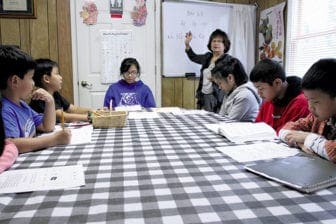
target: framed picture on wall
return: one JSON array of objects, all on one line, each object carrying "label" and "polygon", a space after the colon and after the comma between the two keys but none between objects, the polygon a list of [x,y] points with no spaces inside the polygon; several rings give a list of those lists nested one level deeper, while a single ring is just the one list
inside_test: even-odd
[{"label": "framed picture on wall", "polygon": [[9,18],[36,18],[35,13],[35,0],[0,0],[0,17]]}]

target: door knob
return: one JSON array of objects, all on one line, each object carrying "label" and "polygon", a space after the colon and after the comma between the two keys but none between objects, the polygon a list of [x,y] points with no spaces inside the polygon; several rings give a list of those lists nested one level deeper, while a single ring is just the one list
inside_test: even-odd
[{"label": "door knob", "polygon": [[88,82],[83,80],[82,82],[81,80],[81,86],[87,88],[92,88],[92,84]]}]

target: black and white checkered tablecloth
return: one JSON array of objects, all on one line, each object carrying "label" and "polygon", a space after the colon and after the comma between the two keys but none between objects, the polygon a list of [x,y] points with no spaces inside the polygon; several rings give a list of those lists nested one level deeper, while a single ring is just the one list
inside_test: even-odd
[{"label": "black and white checkered tablecloth", "polygon": [[241,165],[214,149],[216,147],[228,144],[225,138],[208,131],[202,124],[218,122],[218,116],[213,114],[176,116],[171,114],[162,114],[160,119],[129,120],[126,128],[94,130],[92,144],[85,145],[55,147],[37,152],[20,155],[13,169],[31,168],[83,164],[85,171],[86,186],[71,189],[0,195],[0,223],[102,223],[165,223],[169,224],[188,223],[326,223],[336,223],[336,188],[326,189],[310,195],[303,194],[249,173],[243,169]]}]

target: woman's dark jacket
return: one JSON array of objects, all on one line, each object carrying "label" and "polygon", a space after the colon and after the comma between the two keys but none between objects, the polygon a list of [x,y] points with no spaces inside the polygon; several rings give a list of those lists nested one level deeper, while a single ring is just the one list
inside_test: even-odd
[{"label": "woman's dark jacket", "polygon": [[[204,54],[194,54],[196,53],[190,47],[186,52],[189,59],[194,62],[202,65],[200,72],[200,78],[197,90],[196,89],[197,107],[199,109],[201,109],[204,103],[203,102],[203,95],[204,95],[201,90],[202,90],[203,82],[203,69],[208,68],[213,54],[212,52],[208,52]],[[220,90],[218,86],[215,82],[212,82],[213,88],[213,94],[214,96],[217,100],[217,105],[213,112],[218,112],[222,103],[223,98],[224,94],[223,91]],[[215,65],[221,64],[225,65],[225,62],[230,60],[232,57],[228,54],[223,54],[221,57],[216,60]]]}]

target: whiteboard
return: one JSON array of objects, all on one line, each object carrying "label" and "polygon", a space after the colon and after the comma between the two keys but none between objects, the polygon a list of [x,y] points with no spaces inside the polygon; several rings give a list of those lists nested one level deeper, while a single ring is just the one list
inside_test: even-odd
[{"label": "whiteboard", "polygon": [[179,77],[183,76],[188,72],[194,72],[198,77],[200,74],[200,65],[190,61],[185,52],[185,43],[184,45],[185,34],[189,31],[193,33],[193,38],[190,44],[196,54],[203,54],[209,51],[207,47],[210,34],[216,29],[221,29],[227,33],[228,33],[230,15],[232,11],[232,5],[220,3],[194,2],[188,1],[164,1],[162,5],[163,56],[163,75],[167,77]]}]

